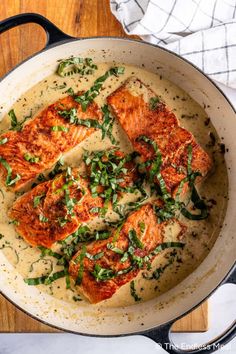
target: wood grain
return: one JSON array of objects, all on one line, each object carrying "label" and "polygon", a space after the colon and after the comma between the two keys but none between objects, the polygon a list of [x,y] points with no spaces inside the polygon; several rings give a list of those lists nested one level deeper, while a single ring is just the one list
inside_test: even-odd
[{"label": "wood grain", "polygon": [[[75,37],[104,36],[117,36],[122,37],[126,36],[118,21],[111,15],[109,5],[109,0],[0,0],[0,21],[6,18],[20,13],[33,12],[41,14],[50,20],[66,33]],[[44,47],[46,40],[46,36],[42,28],[35,24],[27,24],[10,30],[0,36],[0,76],[2,76],[20,62]],[[0,332],[54,332],[54,329],[39,322],[31,318],[19,310],[0,295]],[[208,328],[208,311],[207,302],[186,317],[180,320],[174,325],[173,330],[182,332],[201,331],[206,331]]]}]

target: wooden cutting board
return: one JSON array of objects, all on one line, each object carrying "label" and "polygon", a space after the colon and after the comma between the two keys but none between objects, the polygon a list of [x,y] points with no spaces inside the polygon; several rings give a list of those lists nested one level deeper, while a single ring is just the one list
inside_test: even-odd
[{"label": "wooden cutting board", "polygon": [[[33,12],[41,14],[45,16],[66,33],[72,36],[78,37],[101,36],[116,36],[125,37],[126,35],[118,21],[112,16],[109,6],[109,0],[15,0],[0,0],[0,20],[20,13]],[[38,25],[32,24],[20,26],[5,33],[0,36],[0,76],[3,75],[24,59],[43,48],[46,40],[46,36],[43,30]],[[55,332],[55,329],[42,324],[26,315],[11,304],[0,295],[0,332]],[[208,305],[205,303],[197,309],[174,324],[173,331],[182,332],[202,332],[208,330]]]}]

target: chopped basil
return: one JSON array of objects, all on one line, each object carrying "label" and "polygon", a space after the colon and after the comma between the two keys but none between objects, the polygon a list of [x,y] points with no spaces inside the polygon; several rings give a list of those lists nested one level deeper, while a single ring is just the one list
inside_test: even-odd
[{"label": "chopped basil", "polygon": [[85,225],[84,226],[82,225],[72,234],[68,236],[65,240],[59,242],[62,244],[61,251],[68,261],[73,255],[76,251],[78,243],[82,242],[86,242],[94,240],[102,240],[106,239],[110,237],[110,231],[104,230],[97,231],[93,232]]},{"label": "chopped basil", "polygon": [[160,102],[160,99],[159,98],[155,96],[156,97],[151,97],[149,101],[149,108],[152,110],[156,110],[156,109],[158,106]]},{"label": "chopped basil", "polygon": [[58,279],[66,276],[66,272],[64,268],[63,270],[56,272],[51,275],[45,279],[44,284],[47,285],[51,284],[53,282]]},{"label": "chopped basil", "polygon": [[62,255],[59,255],[61,254],[55,252],[50,249],[46,248],[42,246],[38,246],[38,248],[41,252],[41,257],[44,257],[48,255],[49,256],[53,257],[57,259],[61,259]]},{"label": "chopped basil", "polygon": [[75,95],[74,90],[70,87],[69,89],[64,92],[67,93],[71,96],[74,96]]},{"label": "chopped basil", "polygon": [[42,194],[42,195],[35,196],[33,200],[33,207],[35,208],[40,204],[41,200],[45,195],[46,194]]},{"label": "chopped basil", "polygon": [[[85,163],[89,168],[88,170],[90,182],[90,189],[93,197],[101,196],[105,200],[103,210],[96,209],[91,212],[101,212],[102,216],[105,215],[108,208],[109,203],[111,202],[114,210],[117,205],[118,197],[117,193],[125,190],[119,185],[125,181],[125,176],[128,171],[126,167],[126,163],[131,160],[133,155],[131,154],[124,156],[119,154],[116,148],[94,152],[90,154],[89,152],[85,152],[83,159]],[[98,192],[100,187],[102,187],[102,191]]]},{"label": "chopped basil", "polygon": [[112,67],[112,68],[107,71],[106,71],[104,75],[96,79],[93,86],[87,91],[81,95],[76,97],[75,98],[76,101],[81,104],[82,110],[85,111],[90,103],[94,100],[94,98],[98,96],[103,84],[107,79],[109,77],[113,75],[117,76],[123,74],[124,72],[124,67]]},{"label": "chopped basil", "polygon": [[145,226],[146,227],[144,222],[140,221],[139,224],[140,230],[142,235],[143,234],[145,230]]},{"label": "chopped basil", "polygon": [[[114,117],[112,116],[110,111],[107,105],[102,106],[103,117],[103,121],[101,123],[96,119],[89,118],[85,119],[81,119],[78,117],[78,113],[76,108],[74,107],[68,110],[58,110],[58,114],[64,118],[64,119],[68,120],[70,124],[81,125],[90,128],[100,129],[102,133],[102,139],[103,139],[107,136],[110,140],[113,145],[117,144],[117,143],[112,133],[113,126],[114,122]],[[59,131],[55,129],[54,129],[54,131]],[[54,128],[56,127],[51,127]]]},{"label": "chopped basil", "polygon": [[107,136],[110,140],[113,145],[117,145],[117,142],[112,133],[112,131],[114,123],[115,120],[110,111],[108,105],[104,105],[102,108],[103,116],[103,121],[100,127],[100,128],[102,132],[102,139],[103,139]]},{"label": "chopped basil", "polygon": [[40,173],[37,178],[37,179],[39,182],[43,182],[47,180],[45,176],[41,173]]},{"label": "chopped basil", "polygon": [[45,280],[46,280],[48,276],[43,276],[39,277],[33,278],[28,278],[24,279],[24,282],[28,284],[29,285],[34,285],[45,284]]},{"label": "chopped basil", "polygon": [[21,177],[18,173],[15,177],[16,178],[12,178],[12,170],[11,166],[7,163],[7,161],[0,156],[0,162],[5,168],[7,172],[7,176],[5,182],[5,183],[7,186],[11,186],[15,184],[15,183],[21,179]]},{"label": "chopped basil", "polygon": [[28,153],[25,153],[24,155],[24,159],[29,162],[32,163],[38,163],[40,161],[40,157],[36,156],[33,156]]},{"label": "chopped basil", "polygon": [[185,207],[181,209],[181,213],[187,218],[191,220],[201,220],[206,219],[209,215],[208,208],[203,199],[201,199],[194,185],[192,185],[191,200],[195,208],[196,208],[201,211],[199,212],[201,213],[192,213],[188,210]]},{"label": "chopped basil", "polygon": [[42,214],[39,214],[39,221],[43,223],[47,222],[50,220]]},{"label": "chopped basil", "polygon": [[99,264],[95,264],[94,270],[91,273],[97,281],[104,281],[109,280],[115,277],[115,272],[113,270],[105,268],[102,268]]},{"label": "chopped basil", "polygon": [[121,259],[120,260],[121,263],[123,263],[128,260],[129,256],[129,253],[128,252],[124,252],[124,253]]},{"label": "chopped basil", "polygon": [[186,207],[182,207],[181,212],[185,217],[191,220],[202,220],[207,218],[209,214],[208,208],[206,204],[203,199],[201,199],[194,184],[196,178],[202,175],[198,172],[193,172],[191,167],[192,163],[192,147],[190,144],[188,147],[187,173],[188,172],[187,178],[189,183],[190,191],[191,194],[190,199],[193,204],[195,209],[199,209],[200,213],[191,213]]},{"label": "chopped basil", "polygon": [[169,267],[172,263],[173,264],[175,257],[175,255],[171,257],[165,265],[157,268],[150,274],[152,275],[145,274],[147,273],[142,273],[143,278],[149,280],[154,280],[152,279],[159,280],[160,276],[164,273],[165,269]]},{"label": "chopped basil", "polygon": [[60,132],[60,131],[64,132],[68,132],[69,130],[69,128],[62,126],[53,126],[52,125],[51,130],[55,132]]},{"label": "chopped basil", "polygon": [[115,253],[123,255],[124,253],[124,251],[123,250],[119,248],[114,246],[113,243],[107,243],[107,247],[108,249],[113,251]]},{"label": "chopped basil", "polygon": [[81,297],[77,295],[78,296],[73,296],[72,298],[75,302],[82,301],[83,301]]},{"label": "chopped basil", "polygon": [[133,279],[130,283],[130,293],[133,298],[134,298],[135,302],[141,301],[142,300],[141,298],[137,293],[135,287],[135,283]]},{"label": "chopped basil", "polygon": [[11,120],[11,126],[10,130],[13,130],[18,131],[22,130],[23,126],[23,125],[27,119],[31,118],[32,116],[32,111],[31,114],[28,116],[24,117],[24,119],[20,122],[18,121],[15,113],[13,109],[9,111],[8,114]]},{"label": "chopped basil", "polygon": [[35,278],[28,278],[24,279],[25,283],[26,283],[29,285],[38,285],[40,284],[49,285],[56,280],[60,278],[65,277],[65,270],[60,271],[56,272],[51,275],[47,275]]},{"label": "chopped basil", "polygon": [[183,249],[185,245],[184,243],[178,242],[164,242],[159,245],[151,252],[151,256],[157,255],[159,253],[166,249],[171,248],[179,248]]},{"label": "chopped basil", "polygon": [[79,269],[76,281],[76,285],[80,285],[82,282],[84,270],[84,259],[86,255],[87,251],[86,253],[86,247],[87,246],[83,245],[81,251],[81,252],[77,258],[75,260],[76,263],[79,263]]},{"label": "chopped basil", "polygon": [[5,144],[8,140],[9,139],[5,137],[5,138],[0,139],[0,145],[1,145]]},{"label": "chopped basil", "polygon": [[60,167],[64,166],[64,162],[63,158],[60,158],[55,165],[53,169],[49,174],[50,175],[48,175],[50,179],[52,179],[58,174],[62,172],[64,170]]},{"label": "chopped basil", "polygon": [[87,252],[86,253],[86,257],[91,260],[97,260],[103,257],[104,256],[104,252],[100,252],[96,254],[93,255]]},{"label": "chopped basil", "polygon": [[143,243],[141,241],[138,237],[136,231],[134,229],[130,229],[132,230],[129,230],[128,236],[130,241],[133,246],[138,248],[143,249],[144,247]]},{"label": "chopped basil", "polygon": [[60,62],[57,69],[57,74],[61,76],[61,77],[70,76],[74,74],[87,75],[91,74],[97,69],[97,65],[94,64],[92,59],[90,58],[71,57],[67,59],[60,60]]}]

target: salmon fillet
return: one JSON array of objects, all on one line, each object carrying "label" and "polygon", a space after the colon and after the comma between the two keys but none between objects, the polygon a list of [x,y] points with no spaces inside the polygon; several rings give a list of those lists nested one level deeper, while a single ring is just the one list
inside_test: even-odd
[{"label": "salmon fillet", "polygon": [[16,230],[27,242],[33,246],[42,246],[50,248],[54,242],[64,239],[78,228],[81,223],[90,220],[99,214],[92,211],[92,208],[99,208],[103,206],[103,200],[99,197],[93,198],[90,192],[87,180],[79,176],[77,169],[73,169],[69,178],[66,173],[59,175],[54,179],[40,184],[30,191],[17,199],[14,203],[9,215],[11,219],[14,219]]},{"label": "salmon fillet", "polygon": [[[122,263],[121,259],[125,255],[117,253],[110,248],[118,249],[123,253],[127,252],[130,245],[130,232],[135,233],[142,244],[142,248],[138,248],[134,246],[133,256],[141,262],[144,256],[149,256],[149,263],[156,257],[150,254],[157,246],[163,242],[165,231],[165,227],[167,227],[172,223],[176,224],[176,237],[179,238],[185,230],[185,226],[176,220],[171,220],[162,224],[158,224],[153,208],[151,204],[147,204],[131,214],[120,229],[113,231],[110,238],[103,240],[94,241],[87,245],[85,254],[83,249],[78,251],[70,262],[69,273],[76,282],[78,279],[78,275],[82,273],[82,278],[78,290],[92,303],[97,303],[109,298],[123,285],[130,281],[137,276],[139,272],[148,265],[144,261],[140,268],[129,256]],[[99,280],[99,274],[104,273],[104,269],[115,276],[110,276],[111,279]],[[100,254],[101,258],[97,259]]]},{"label": "salmon fillet", "polygon": [[179,126],[179,122],[175,114],[168,109],[164,103],[160,101],[157,95],[149,88],[138,79],[132,77],[128,80],[108,97],[107,101],[118,119],[122,127],[128,136],[134,148],[141,156],[143,162],[151,160],[155,157],[155,151],[151,145],[143,141],[138,141],[139,136],[145,136],[156,143],[162,157],[162,165],[160,171],[165,182],[167,191],[174,194],[180,183],[187,175],[188,147],[191,146],[192,150],[192,159],[191,163],[192,171],[196,171],[200,172],[202,176],[205,176],[212,166],[212,160],[196,141],[193,135],[185,129]]},{"label": "salmon fillet", "polygon": [[[45,109],[33,119],[26,123],[21,131],[9,131],[1,135],[0,139],[7,138],[7,142],[0,146],[0,156],[8,163],[12,170],[12,179],[19,175],[20,179],[15,184],[11,186],[13,190],[17,191],[31,181],[40,173],[49,168],[60,158],[62,154],[71,149],[81,142],[95,131],[95,128],[72,124],[58,113],[58,110],[69,110],[73,108],[77,109],[77,116],[81,119],[92,119],[100,121],[102,116],[99,108],[96,103],[92,102],[84,113],[82,110],[81,105],[74,100],[71,95],[59,100]],[[0,169],[2,173],[2,178],[6,178],[7,171],[3,164],[0,164]],[[33,163],[25,159],[26,155],[36,157],[37,161]],[[64,131],[53,131],[54,127],[63,127]]]}]

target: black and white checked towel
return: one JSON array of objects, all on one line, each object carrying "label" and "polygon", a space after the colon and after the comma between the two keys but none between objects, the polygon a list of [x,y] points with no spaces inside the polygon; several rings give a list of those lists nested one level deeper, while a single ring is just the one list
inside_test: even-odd
[{"label": "black and white checked towel", "polygon": [[184,57],[195,64],[213,79],[233,88],[236,88],[236,0],[110,0],[111,7],[111,11],[121,23],[127,34],[135,34],[147,41],[167,48]]}]

